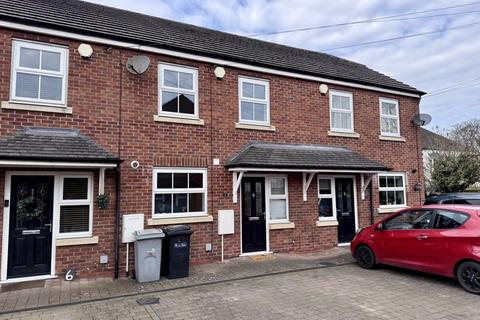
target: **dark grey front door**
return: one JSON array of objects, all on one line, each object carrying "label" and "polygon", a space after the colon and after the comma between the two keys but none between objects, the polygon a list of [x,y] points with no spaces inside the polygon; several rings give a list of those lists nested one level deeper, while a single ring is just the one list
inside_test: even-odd
[{"label": "dark grey front door", "polygon": [[338,239],[339,243],[348,243],[354,238],[355,234],[355,219],[354,196],[354,182],[353,178],[335,178],[335,187],[336,205],[338,225]]},{"label": "dark grey front door", "polygon": [[242,201],[241,205],[242,213],[242,249],[243,253],[262,251],[266,251],[266,231],[265,208],[265,179],[261,177],[250,178],[242,178]]},{"label": "dark grey front door", "polygon": [[10,213],[7,278],[11,278],[50,274],[51,268],[51,249],[52,233],[51,229],[53,210],[53,190],[54,178],[51,176],[28,176],[12,176],[11,181]]}]

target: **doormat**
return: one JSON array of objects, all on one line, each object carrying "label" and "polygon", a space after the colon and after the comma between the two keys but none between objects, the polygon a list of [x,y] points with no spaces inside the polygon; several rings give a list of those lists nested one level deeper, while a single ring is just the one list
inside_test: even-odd
[{"label": "doormat", "polygon": [[35,281],[30,281],[15,283],[6,284],[2,284],[1,287],[0,291],[1,293],[14,291],[19,290],[36,288],[40,288],[45,286],[45,280],[39,280]]},{"label": "doormat", "polygon": [[274,259],[274,255],[270,253],[268,254],[262,254],[250,256],[251,260],[256,261],[263,261],[270,260]]}]

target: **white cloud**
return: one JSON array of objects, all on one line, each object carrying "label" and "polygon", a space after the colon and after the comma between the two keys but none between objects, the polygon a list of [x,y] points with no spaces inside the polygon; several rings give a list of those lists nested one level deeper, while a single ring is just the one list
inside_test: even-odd
[{"label": "white cloud", "polygon": [[[313,0],[220,0],[196,1],[180,0],[176,1],[160,0],[88,0],[90,1],[175,20],[239,34],[251,34],[324,25],[437,8],[463,4],[468,1],[432,1],[402,0],[392,1],[370,0],[356,0],[352,6],[352,0],[321,1]],[[372,68],[427,92],[447,87],[479,77],[480,73],[479,59],[480,53],[480,25],[468,29],[454,30],[427,36],[418,37],[372,45],[332,51],[330,53],[365,64]],[[372,23],[260,37],[261,39],[313,50],[317,50],[377,40],[478,22],[478,13],[471,14],[383,23]],[[479,86],[422,99],[421,111],[431,113],[434,119],[433,124],[445,128],[455,123],[475,117],[480,117],[480,101]],[[480,4],[450,10],[447,12],[462,12],[472,10],[480,10]],[[433,15],[446,12],[427,13],[426,15]]]}]

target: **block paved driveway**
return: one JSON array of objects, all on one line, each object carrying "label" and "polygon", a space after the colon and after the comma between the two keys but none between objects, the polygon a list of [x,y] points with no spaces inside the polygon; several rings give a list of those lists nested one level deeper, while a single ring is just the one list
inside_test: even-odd
[{"label": "block paved driveway", "polygon": [[[345,264],[311,270],[290,272],[279,274],[192,287],[187,289],[174,289],[165,292],[94,302],[88,302],[62,307],[49,307],[34,311],[7,314],[0,317],[0,319],[330,319],[423,319],[439,319],[458,320],[480,319],[480,297],[464,292],[453,280],[386,267],[371,271],[361,269],[354,264]],[[135,301],[142,297],[160,297],[159,304],[140,305]]]}]

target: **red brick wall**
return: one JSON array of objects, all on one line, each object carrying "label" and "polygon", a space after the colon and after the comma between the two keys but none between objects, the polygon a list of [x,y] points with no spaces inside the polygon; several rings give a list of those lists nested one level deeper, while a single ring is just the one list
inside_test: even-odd
[{"label": "red brick wall", "polygon": [[[319,83],[228,68],[224,80],[217,80],[213,73],[214,65],[149,54],[152,64],[146,73],[140,76],[128,73],[124,67],[127,58],[138,53],[133,50],[122,50],[94,44],[94,57],[90,60],[81,59],[76,52],[79,42],[0,29],[0,101],[9,100],[11,43],[12,37],[69,45],[68,105],[74,110],[72,115],[0,109],[0,136],[6,136],[23,126],[37,126],[77,128],[125,161],[122,165],[122,213],[144,213],[147,220],[152,215],[152,169],[156,167],[181,165],[208,167],[208,213],[214,216],[214,222],[193,224],[192,249],[192,262],[219,260],[220,239],[217,233],[216,213],[220,209],[235,209],[235,235],[225,236],[225,253],[228,258],[240,254],[240,232],[239,204],[232,204],[232,175],[222,166],[212,166],[213,159],[219,157],[221,164],[251,140],[278,142],[331,145],[348,147],[399,171],[406,171],[409,182],[407,198],[409,205],[421,203],[423,191],[413,192],[413,184],[423,181],[416,129],[409,120],[418,112],[418,99],[332,85],[329,88],[353,92],[355,131],[361,135],[359,139],[328,136],[329,124],[328,96],[321,96],[318,89]],[[295,223],[295,229],[270,230],[271,250],[278,252],[305,252],[318,250],[336,245],[336,227],[316,227],[317,211],[316,180],[310,186],[307,203],[302,201],[301,186],[301,174],[289,174],[289,205],[291,221]],[[206,123],[202,126],[156,122],[152,119],[158,108],[157,60],[196,67],[199,75],[199,116]],[[94,234],[100,237],[100,245],[63,247],[57,250],[57,271],[68,265],[74,265],[85,273],[111,272],[113,264],[113,228],[114,214],[112,201],[111,209],[102,213],[96,212],[94,219]],[[271,124],[277,128],[275,132],[236,129],[235,124],[238,120],[238,75],[257,77],[270,81],[270,102]],[[405,143],[379,140],[379,97],[391,97],[399,100],[400,109],[401,135],[407,139]],[[359,220],[361,226],[370,223],[370,205],[368,191],[366,200],[360,200],[360,191],[357,185]],[[98,266],[99,254],[108,253],[110,260],[107,267]],[[114,194],[114,174],[109,172],[106,187],[109,193]],[[374,185],[373,207],[378,208],[378,191]],[[128,166],[132,160],[138,160],[141,165],[137,171]],[[125,246],[121,245],[121,269],[125,266]],[[205,252],[205,243],[213,243],[213,252]]]}]

